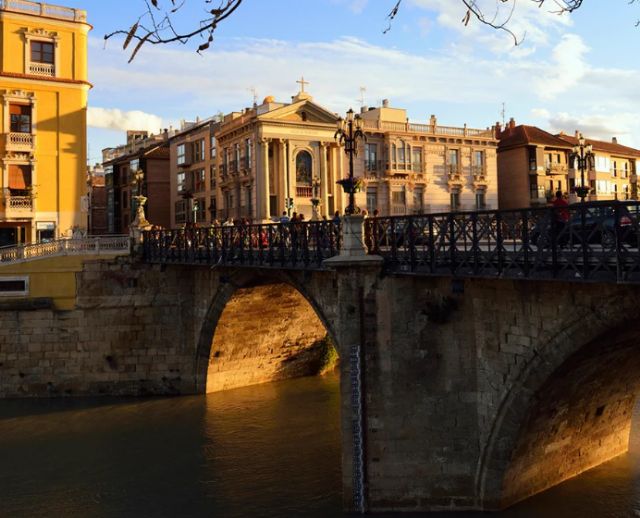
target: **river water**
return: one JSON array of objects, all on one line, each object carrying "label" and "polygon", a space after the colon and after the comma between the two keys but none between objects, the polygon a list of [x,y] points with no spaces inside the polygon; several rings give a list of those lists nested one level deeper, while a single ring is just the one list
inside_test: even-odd
[{"label": "river water", "polygon": [[[285,517],[300,516],[323,517],[341,516],[339,411],[340,400],[338,375],[259,385],[205,396],[144,400],[17,400],[0,402],[0,517]],[[640,412],[636,411],[631,452],[495,516],[500,518],[557,517],[640,517]],[[481,515],[464,513],[465,517]]]}]

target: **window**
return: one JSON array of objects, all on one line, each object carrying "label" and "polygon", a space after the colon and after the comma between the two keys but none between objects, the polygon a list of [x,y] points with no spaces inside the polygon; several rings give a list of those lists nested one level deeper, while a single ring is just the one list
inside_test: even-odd
[{"label": "window", "polygon": [[396,144],[392,144],[392,162],[396,162],[397,160],[397,149]]},{"label": "window", "polygon": [[192,182],[194,192],[201,192],[206,190],[206,186],[205,171],[204,169],[200,169],[192,172],[193,178],[193,184]]},{"label": "window", "polygon": [[199,139],[193,143],[194,162],[199,162],[204,161],[205,157],[205,143],[204,139]]},{"label": "window", "polygon": [[29,294],[29,276],[23,276],[21,277],[3,277],[0,281],[0,296],[25,296]]},{"label": "window", "polygon": [[130,161],[129,166],[132,175],[132,179],[133,181],[133,176],[140,168],[140,163],[139,159],[135,159]]},{"label": "window", "polygon": [[367,210],[370,216],[377,208],[377,188],[373,187],[368,187],[366,193]]},{"label": "window", "polygon": [[481,168],[484,164],[484,152],[482,151],[474,151],[473,156],[473,165]]},{"label": "window", "polygon": [[530,195],[530,199],[534,201],[541,200],[546,198],[545,187],[544,185],[538,185],[537,183],[536,176],[529,176]]},{"label": "window", "polygon": [[27,196],[32,185],[32,177],[31,166],[27,165],[19,165],[9,164],[8,172],[9,172],[8,185],[11,196]]},{"label": "window", "polygon": [[177,165],[182,165],[186,163],[186,145],[184,144],[179,144],[176,149],[177,153]]},{"label": "window", "polygon": [[210,200],[210,204],[208,210],[210,212],[212,222],[215,218],[217,213],[217,204],[216,197],[211,195]]},{"label": "window", "polygon": [[210,139],[210,156],[211,158],[215,158],[217,153],[217,149],[216,140],[215,136],[211,136]]},{"label": "window", "polygon": [[455,173],[459,172],[458,166],[459,162],[459,151],[456,149],[451,149],[448,153],[448,163],[450,167],[450,172]]},{"label": "window", "polygon": [[178,194],[182,193],[185,190],[186,186],[186,173],[182,172],[181,172],[177,174],[177,190]]},{"label": "window", "polygon": [[129,193],[125,191],[125,192],[122,193],[122,201],[121,205],[123,209],[127,209],[128,207]]},{"label": "window", "polygon": [[186,200],[180,200],[175,203],[175,223],[178,224],[184,223],[186,220]]},{"label": "window", "polygon": [[392,191],[391,195],[392,195],[391,201],[392,203],[392,214],[406,214],[406,196],[404,188],[400,190]]},{"label": "window", "polygon": [[405,152],[405,144],[403,143],[397,148],[397,152],[398,162],[401,163],[405,163],[405,157],[406,159]]},{"label": "window", "polygon": [[217,170],[216,165],[211,165],[210,168],[210,189],[215,189],[216,185],[216,180]]},{"label": "window", "polygon": [[365,168],[369,171],[373,171],[377,170],[377,144],[371,144],[367,143],[365,146]]},{"label": "window", "polygon": [[296,184],[299,185],[312,186],[312,158],[310,153],[306,151],[300,151],[296,156]]},{"label": "window", "polygon": [[235,161],[239,166],[241,157],[240,148],[240,144],[236,143],[234,146],[234,159]]},{"label": "window", "polygon": [[450,192],[450,200],[451,210],[454,211],[459,209],[460,207],[460,193],[456,192],[452,192],[451,194]]},{"label": "window", "polygon": [[625,162],[624,164],[624,168],[622,172],[622,178],[627,178],[628,176],[628,162]]},{"label": "window", "polygon": [[529,156],[529,170],[532,171],[536,171],[537,169],[537,165],[536,148],[534,147],[530,147],[528,148]]},{"label": "window", "polygon": [[249,169],[251,168],[252,158],[252,152],[251,141],[249,138],[245,139],[245,161],[244,165],[245,169]]},{"label": "window", "polygon": [[478,191],[480,192],[476,192],[475,197],[476,203],[476,207],[479,211],[486,208],[486,195],[484,191]]},{"label": "window", "polygon": [[414,213],[419,214],[423,213],[424,208],[423,203],[423,191],[422,187],[415,187],[413,194],[413,209]]},{"label": "window", "polygon": [[422,148],[416,147],[412,147],[412,170],[415,172],[423,172],[422,161],[423,163],[422,156]]},{"label": "window", "polygon": [[595,167],[597,171],[610,172],[610,160],[608,157],[602,156],[596,156],[595,159]]},{"label": "window", "polygon": [[32,62],[49,64],[54,65],[54,44],[49,42],[35,41],[31,41],[31,60]]},{"label": "window", "polygon": [[10,104],[9,108],[10,116],[10,132],[19,133],[31,133],[31,105]]},{"label": "window", "polygon": [[615,178],[617,175],[617,161],[613,161],[612,174]]}]

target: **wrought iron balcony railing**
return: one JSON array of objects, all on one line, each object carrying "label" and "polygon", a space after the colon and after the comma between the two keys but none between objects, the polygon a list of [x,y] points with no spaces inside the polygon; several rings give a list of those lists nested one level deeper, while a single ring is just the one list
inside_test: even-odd
[{"label": "wrought iron balcony railing", "polygon": [[29,195],[9,195],[4,198],[5,211],[33,211],[33,196]]}]

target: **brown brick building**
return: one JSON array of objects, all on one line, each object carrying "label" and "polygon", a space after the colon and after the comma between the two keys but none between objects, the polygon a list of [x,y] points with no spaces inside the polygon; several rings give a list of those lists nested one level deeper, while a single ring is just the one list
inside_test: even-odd
[{"label": "brown brick building", "polygon": [[113,234],[125,234],[129,232],[129,226],[135,215],[137,207],[134,197],[139,193],[135,178],[136,171],[142,171],[141,193],[148,198],[145,207],[145,212],[148,220],[154,224],[165,227],[170,227],[169,156],[169,147],[168,138],[161,142],[154,142],[131,153],[125,154],[104,163],[107,204],[107,232]]}]

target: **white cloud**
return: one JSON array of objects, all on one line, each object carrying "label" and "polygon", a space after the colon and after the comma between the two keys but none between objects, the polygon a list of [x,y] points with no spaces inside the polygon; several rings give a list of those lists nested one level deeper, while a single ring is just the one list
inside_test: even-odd
[{"label": "white cloud", "polygon": [[[467,9],[460,0],[410,0],[410,5],[436,13],[436,20],[442,27],[453,30],[461,37],[496,53],[508,52],[523,57],[530,54],[537,46],[549,44],[549,35],[572,25],[571,17],[566,15],[560,16],[552,9],[543,7],[531,0],[500,2],[493,0],[476,0],[476,5],[484,15],[486,21],[498,26],[502,24],[513,33],[520,46],[514,50],[514,38],[509,33],[486,26],[472,14],[467,24],[463,23]],[[522,48],[528,49],[525,53]]]},{"label": "white cloud", "polygon": [[553,99],[559,94],[564,92],[580,82],[584,77],[587,71],[588,67],[585,56],[589,49],[580,36],[573,34],[565,34],[552,52],[552,62],[550,68],[542,71],[542,75],[538,80],[538,85],[542,97],[546,99]]},{"label": "white cloud", "polygon": [[111,108],[88,107],[87,122],[90,127],[127,131],[128,130],[145,130],[156,133],[162,128],[162,118],[156,115],[137,110],[129,111]]}]

